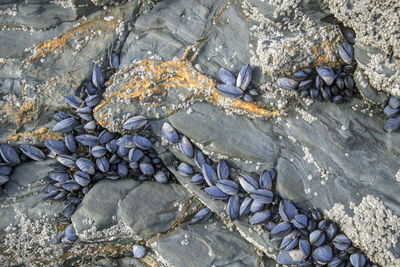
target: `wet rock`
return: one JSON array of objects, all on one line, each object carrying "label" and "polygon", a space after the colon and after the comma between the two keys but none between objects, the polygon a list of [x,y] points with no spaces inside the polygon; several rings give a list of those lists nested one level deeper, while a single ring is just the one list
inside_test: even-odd
[{"label": "wet rock", "polygon": [[95,239],[96,236],[87,235],[88,231],[94,227],[98,232],[112,227],[119,223],[124,224],[133,234],[147,238],[156,233],[167,231],[179,216],[179,205],[185,202],[188,198],[185,193],[179,185],[171,184],[160,184],[156,182],[146,182],[142,183],[128,179],[116,181],[100,181],[93,187],[85,197],[77,210],[72,217],[72,221],[79,236],[84,239]]},{"label": "wet rock", "polygon": [[180,228],[167,235],[163,236],[150,246],[164,259],[165,263],[174,266],[209,266],[213,265],[222,266],[258,266],[258,256],[252,245],[243,240],[237,233],[230,231],[219,222],[200,224],[193,225],[182,224]]}]

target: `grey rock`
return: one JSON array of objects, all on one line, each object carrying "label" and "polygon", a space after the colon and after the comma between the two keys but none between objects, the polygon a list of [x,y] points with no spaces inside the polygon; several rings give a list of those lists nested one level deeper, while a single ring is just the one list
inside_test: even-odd
[{"label": "grey rock", "polygon": [[182,266],[209,266],[213,265],[220,266],[258,266],[258,255],[252,245],[243,240],[237,233],[231,232],[219,222],[191,225],[186,223],[181,225],[181,227],[173,232],[158,239],[154,247],[157,252],[169,265],[178,267]]},{"label": "grey rock", "polygon": [[381,91],[376,91],[369,83],[366,77],[361,69],[357,69],[354,75],[354,80],[359,90],[363,97],[375,104],[383,105],[386,104],[387,98],[387,94]]},{"label": "grey rock", "polygon": [[42,162],[33,162],[25,163],[14,168],[9,181],[5,186],[2,193],[0,209],[0,216],[3,218],[0,221],[0,230],[3,230],[10,224],[14,225],[18,223],[19,218],[16,213],[26,215],[27,219],[33,220],[38,219],[44,216],[49,217],[57,216],[62,210],[62,203],[60,202],[51,203],[42,199],[47,195],[43,191],[43,183],[47,183],[47,174],[52,170],[52,166],[57,161],[53,160],[47,160]]},{"label": "grey rock", "polygon": [[[119,221],[123,222],[136,235],[147,238],[157,233],[168,231],[179,215],[179,210],[177,204],[187,201],[188,197],[179,185],[171,184],[160,184],[156,182],[146,182],[142,183],[132,180],[125,179],[116,181],[100,181],[93,187],[85,197],[77,210],[71,218],[77,233],[81,238],[86,239],[84,231],[94,227],[99,231],[112,227]],[[89,219],[93,221],[91,224],[86,223]]]},{"label": "grey rock", "polygon": [[272,165],[278,154],[279,150],[274,136],[266,134],[271,131],[271,127],[262,120],[255,120],[253,121],[235,117],[230,117],[221,109],[210,104],[202,103],[197,103],[192,106],[193,112],[189,116],[186,110],[179,111],[169,117],[171,124],[181,133],[191,138],[193,137],[196,141],[205,144],[204,149],[207,151],[225,155],[229,155],[236,158],[245,158],[248,160],[260,162],[270,162]]}]

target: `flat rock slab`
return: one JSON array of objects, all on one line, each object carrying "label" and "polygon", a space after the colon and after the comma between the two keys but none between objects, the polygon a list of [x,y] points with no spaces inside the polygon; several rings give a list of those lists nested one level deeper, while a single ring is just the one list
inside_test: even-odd
[{"label": "flat rock slab", "polygon": [[9,181],[3,190],[0,205],[0,230],[4,230],[9,224],[16,225],[21,217],[16,214],[24,214],[28,220],[34,220],[44,217],[48,217],[52,218],[57,217],[62,210],[63,205],[62,202],[48,201],[44,200],[46,194],[43,189],[48,182],[48,172],[52,171],[52,165],[55,164],[55,160],[48,160],[41,162],[28,162],[14,168]]},{"label": "flat rock slab", "polygon": [[84,231],[93,228],[99,231],[109,228],[119,223],[126,225],[133,234],[146,238],[157,233],[168,231],[180,214],[179,205],[187,201],[188,197],[184,191],[179,185],[173,184],[160,184],[156,182],[140,182],[129,179],[114,181],[105,180],[98,182],[89,192],[85,197],[77,210],[72,217],[72,221],[75,227],[77,234],[84,239],[91,238],[84,235]]},{"label": "flat rock slab", "polygon": [[258,266],[258,256],[253,246],[244,240],[235,232],[230,231],[221,222],[211,219],[210,222],[203,224],[190,225],[186,223],[180,225],[178,229],[162,237],[150,246],[162,257],[165,262],[172,266],[180,267],[211,266]]}]

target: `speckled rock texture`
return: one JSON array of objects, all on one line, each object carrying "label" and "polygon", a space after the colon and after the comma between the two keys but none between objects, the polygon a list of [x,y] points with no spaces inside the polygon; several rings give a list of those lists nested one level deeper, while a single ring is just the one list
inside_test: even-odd
[{"label": "speckled rock texture", "polygon": [[[93,64],[101,66],[107,82],[103,92],[103,100],[94,110],[95,119],[103,126],[114,132],[122,132],[122,124],[130,115],[148,116],[156,142],[154,148],[176,179],[173,183],[139,182],[128,177],[119,181],[102,180],[87,193],[71,220],[80,239],[71,246],[59,243],[66,223],[61,217],[63,203],[44,201],[43,187],[48,183],[47,173],[57,161],[29,162],[15,168],[9,182],[0,190],[0,262],[2,266],[19,265],[184,266],[274,266],[278,248],[266,231],[250,225],[247,218],[231,221],[227,219],[223,202],[213,200],[198,186],[192,184],[175,170],[172,163],[176,158],[195,167],[194,161],[184,157],[176,145],[166,145],[161,136],[161,126],[166,121],[187,137],[216,163],[219,159],[226,158],[233,174],[243,171],[259,175],[262,170],[274,168],[277,172],[276,188],[279,195],[304,208],[318,208],[329,218],[335,221],[370,260],[383,266],[400,266],[400,161],[400,132],[387,133],[383,130],[384,118],[381,109],[390,94],[399,96],[400,47],[397,29],[400,17],[397,1],[321,1],[273,0],[219,1],[206,0],[116,1],[64,1],[7,1],[0,4],[0,143],[32,143],[43,147],[43,141],[49,138],[62,139],[63,135],[51,132],[54,122],[51,117],[56,110],[67,109],[63,96],[80,93],[86,81],[90,80]],[[355,54],[357,66],[354,78],[361,95],[343,104],[323,103],[297,99],[293,93],[277,88],[276,79],[305,67],[338,64],[337,44],[344,41],[339,28],[341,24],[356,31]],[[242,66],[250,63],[254,73],[250,87],[260,92],[254,103],[222,97],[216,90],[218,68],[223,67],[237,74]],[[191,215],[205,205],[214,212],[213,218],[204,225],[188,225]],[[149,251],[145,258],[139,260],[132,257],[132,247],[136,242],[145,245]],[[111,51],[119,53],[121,65],[115,72],[109,69],[108,56]]]},{"label": "speckled rock texture", "polygon": [[372,86],[379,91],[383,91],[396,96],[400,96],[400,34],[398,30],[400,26],[399,18],[400,14],[399,8],[400,4],[397,0],[376,2],[367,0],[359,1],[352,1],[337,0],[333,1],[326,1],[332,14],[345,25],[354,29],[356,36],[355,56],[359,67],[363,72]]}]

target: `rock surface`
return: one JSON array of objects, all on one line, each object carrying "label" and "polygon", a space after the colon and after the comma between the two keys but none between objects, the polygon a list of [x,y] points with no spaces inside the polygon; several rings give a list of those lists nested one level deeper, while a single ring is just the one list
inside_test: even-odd
[{"label": "rock surface", "polygon": [[[63,138],[50,130],[54,124],[51,117],[56,109],[66,109],[63,98],[70,94],[81,94],[85,82],[90,79],[93,64],[99,64],[109,81],[106,85],[103,102],[95,110],[96,121],[113,131],[121,131],[121,123],[130,116],[139,114],[149,117],[153,132],[158,138],[156,147],[166,165],[176,176],[177,184],[162,185],[154,182],[138,182],[129,178],[117,181],[103,180],[96,184],[84,198],[71,220],[81,240],[72,245],[59,244],[65,226],[59,215],[64,203],[43,201],[43,186],[48,183],[47,174],[56,161],[30,162],[15,168],[10,180],[0,194],[0,262],[5,264],[45,264],[146,266],[156,263],[178,266],[202,265],[259,266],[258,250],[275,259],[278,245],[271,241],[267,233],[249,225],[246,218],[231,222],[226,218],[223,202],[213,201],[202,190],[177,173],[172,160],[178,159],[194,166],[175,146],[162,146],[160,126],[167,120],[215,161],[226,157],[233,173],[241,171],[258,174],[265,169],[276,168],[278,194],[305,208],[316,207],[338,223],[355,244],[372,260],[383,266],[400,266],[400,250],[398,241],[400,230],[400,162],[400,135],[398,131],[390,134],[383,131],[384,119],[380,108],[388,101],[386,93],[399,96],[400,47],[397,29],[399,18],[396,0],[378,4],[371,0],[347,1],[244,1],[174,0],[152,1],[70,1],[8,2],[0,4],[0,20],[3,26],[0,32],[0,142],[43,144],[47,138]],[[299,100],[276,86],[276,78],[304,67],[326,64],[335,65],[338,61],[336,44],[342,41],[340,22],[356,31],[355,52],[357,67],[354,78],[362,96],[340,105]],[[254,74],[250,86],[262,93],[255,98],[256,104],[238,100],[232,101],[216,94],[217,72],[221,66],[237,74],[242,65],[249,63],[253,66]],[[198,199],[217,214],[206,225],[188,225],[188,220],[198,207]],[[148,255],[142,261],[132,258],[132,245],[137,242],[150,247]],[[108,55],[111,49],[119,53],[121,64],[114,76],[108,67]]]}]

